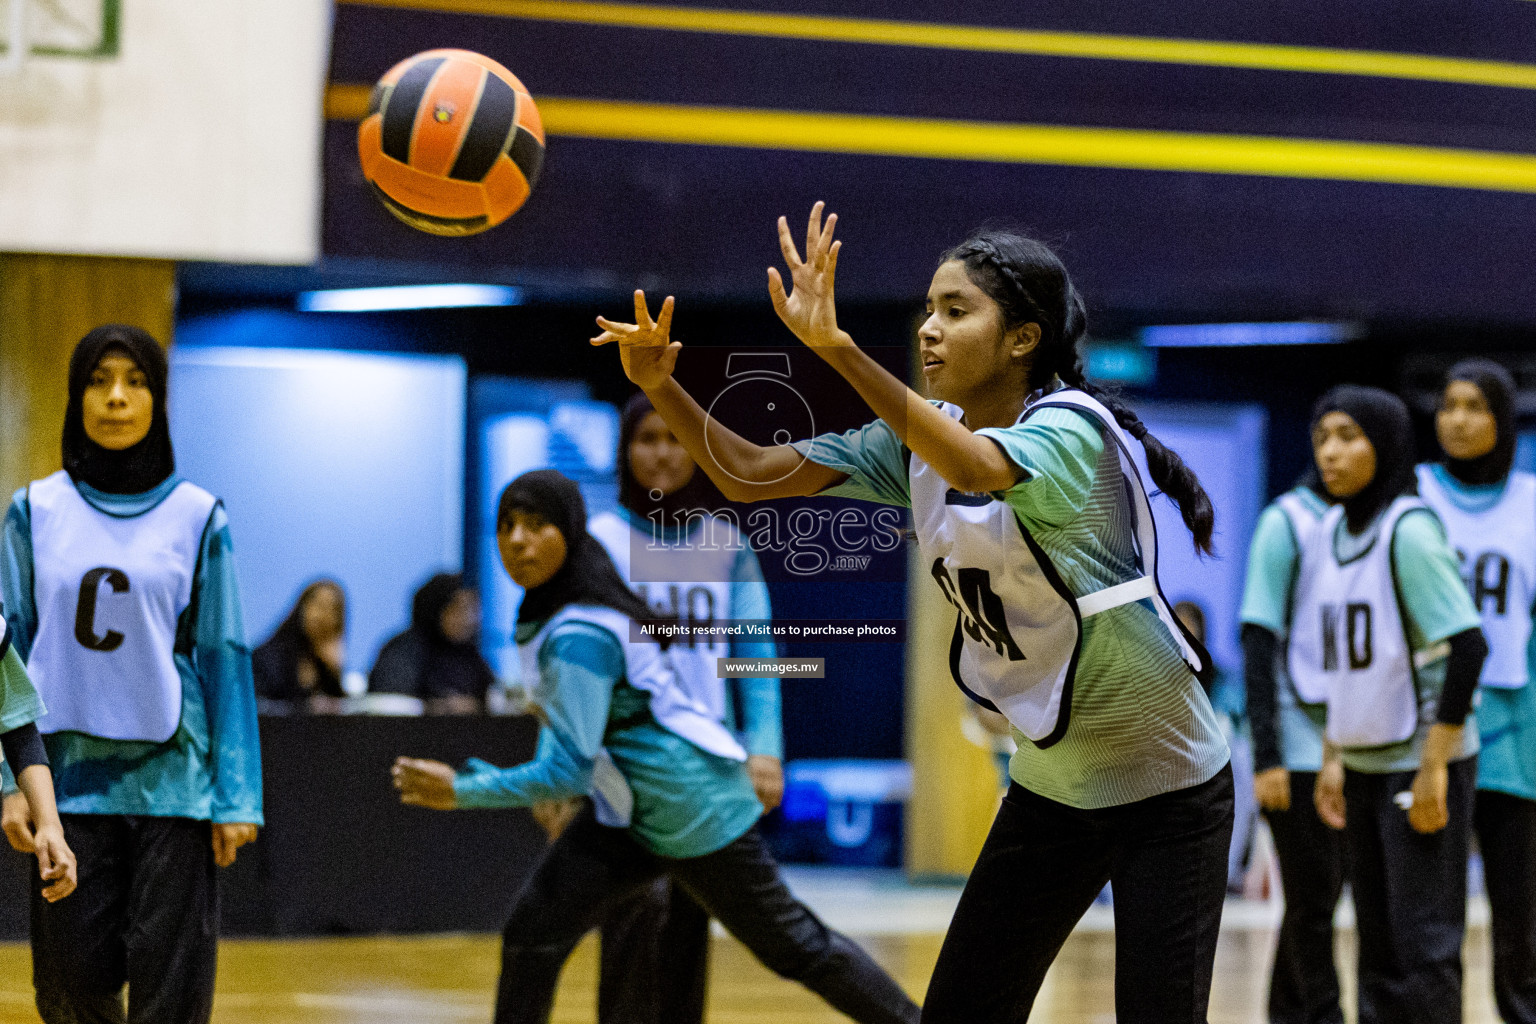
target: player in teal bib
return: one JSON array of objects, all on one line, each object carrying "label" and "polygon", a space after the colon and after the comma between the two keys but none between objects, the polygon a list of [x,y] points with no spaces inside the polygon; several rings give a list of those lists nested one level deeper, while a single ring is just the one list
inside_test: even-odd
[{"label": "player in teal bib", "polygon": [[1514,408],[1515,384],[1506,368],[1475,358],[1451,367],[1436,418],[1436,433],[1445,456],[1442,462],[1419,466],[1420,493],[1443,518],[1491,648],[1478,691],[1477,724],[1481,737],[1474,819],[1492,918],[1493,984],[1500,1016],[1510,1024],[1536,1024],[1536,834],[1536,685],[1532,684],[1532,618],[1536,587],[1536,477],[1513,468],[1517,427]]},{"label": "player in teal bib", "polygon": [[[733,525],[710,514],[724,502],[643,395],[634,395],[622,410],[618,442],[619,507],[593,517],[588,530],[604,547],[627,584],[659,615],[699,629],[735,621],[771,619],[771,605],[756,554]],[[662,878],[611,916],[601,927],[598,1024],[702,1024],[705,1013],[710,939],[708,914],[669,878]],[[737,734],[748,756],[747,770],[765,813],[780,805],[783,787],[779,680],[769,677],[724,680],[718,677],[718,658],[774,658],[777,652],[772,641],[702,635],[673,642],[668,655],[684,686]]]},{"label": "player in teal bib", "polygon": [[503,493],[497,516],[498,544],[507,573],[524,589],[516,628],[525,674],[545,718],[534,760],[505,770],[474,759],[459,773],[443,763],[407,758],[397,761],[393,776],[405,802],[438,809],[530,806],[541,801],[587,795],[592,799],[556,839],[519,894],[504,930],[495,1024],[547,1024],[561,968],[582,936],[663,876],[669,877],[777,974],[800,982],[852,1019],[869,1024],[915,1024],[919,1009],[858,945],[829,929],[788,891],[756,825],[762,811],[746,767],[747,754],[730,730],[686,692],[657,642],[634,631],[653,614],[629,588],[588,528],[585,506],[577,486],[553,470],[539,470],[518,476]]},{"label": "player in teal bib", "polygon": [[1325,754],[1314,797],[1320,818],[1346,833],[1359,938],[1358,1002],[1360,1024],[1454,1024],[1462,1019],[1461,954],[1465,923],[1466,869],[1476,771],[1477,726],[1468,713],[1487,647],[1439,520],[1414,494],[1413,439],[1408,410],[1401,400],[1379,389],[1342,385],[1325,394],[1313,409],[1312,440],[1321,483],[1337,502],[1302,549],[1290,623],[1288,671],[1297,692],[1308,702],[1326,701]]},{"label": "player in teal bib", "polygon": [[[31,937],[38,1011],[47,1024],[123,1019],[123,989],[127,987],[128,1019],[180,1024],[205,1024],[211,1014],[218,938],[217,868],[231,864],[262,821],[262,790],[254,688],[226,516],[215,498],[176,474],[166,411],[167,360],[158,342],[138,328],[110,325],[89,332],[72,354],[62,446],[64,470],[18,492],[5,516],[0,585],[7,625],[49,711],[37,721],[55,774],[64,832],[80,861],[80,887],[70,899],[50,904],[35,887]],[[6,779],[4,819],[14,846],[31,802]]]},{"label": "player in teal bib", "polygon": [[1270,979],[1268,1010],[1270,1024],[1341,1024],[1344,1020],[1334,959],[1334,913],[1343,888],[1345,867],[1343,835],[1325,825],[1317,815],[1313,795],[1323,758],[1324,706],[1303,703],[1284,668],[1294,592],[1303,545],[1310,541],[1331,503],[1316,480],[1289,490],[1261,513],[1251,542],[1241,612],[1248,717],[1252,732],[1256,798],[1269,824],[1279,866],[1284,906]]},{"label": "player in teal bib", "polygon": [[1025,1019],[1058,948],[1106,882],[1113,880],[1117,923],[1116,1007],[1122,1024],[1204,1022],[1225,883],[1233,804],[1228,750],[1197,674],[1210,671],[1209,657],[1176,622],[1156,579],[1157,537],[1131,446],[1142,446],[1156,487],[1177,503],[1200,548],[1209,551],[1214,512],[1193,473],[1151,435],[1131,410],[1100,393],[1083,377],[1078,346],[1087,329],[1083,304],[1055,253],[1036,241],[1005,233],[980,234],[943,256],[929,290],[929,317],[918,332],[931,404],[870,360],[836,324],[833,289],[838,246],[818,204],[811,215],[803,261],[782,218],[779,241],[793,276],[792,292],[772,269],[770,295],[785,325],[851,383],[881,419],[847,433],[759,447],[713,421],[671,376],[681,345],[669,340],[671,298],[653,323],[638,291],[635,325],[599,319],[598,344],[619,341],[624,369],[727,497],[743,501],[829,493],[911,508],[924,566],[958,610],[950,661],[957,682],[971,697],[1007,716],[1019,746],[1010,766],[1013,782],[953,919],[926,997],[924,1021],[967,1024]]}]

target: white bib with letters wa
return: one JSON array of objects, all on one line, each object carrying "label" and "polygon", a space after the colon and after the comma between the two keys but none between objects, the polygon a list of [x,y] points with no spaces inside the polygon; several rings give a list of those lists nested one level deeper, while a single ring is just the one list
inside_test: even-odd
[{"label": "white bib with letters wa", "polygon": [[[725,626],[731,618],[731,579],[738,554],[746,543],[734,526],[720,517],[708,516],[684,537],[663,543],[612,512],[603,512],[589,522],[588,529],[609,554],[624,581],[659,615],[676,618],[680,624],[698,630],[713,626]],[[718,676],[718,659],[730,656],[727,638],[706,633],[697,636],[690,634],[674,640],[666,652],[686,693],[719,720],[726,719],[726,685]]]},{"label": "white bib with letters wa", "polygon": [[[744,749],[723,723],[684,691],[665,651],[653,640],[630,640],[630,617],[604,605],[566,605],[550,618],[528,642],[519,645],[523,678],[539,680],[533,692],[536,703],[542,703],[543,680],[538,667],[539,649],[556,628],[568,622],[584,622],[604,628],[618,639],[624,652],[626,682],[650,695],[651,716],[664,728],[708,753],[742,763],[748,758]],[[600,823],[614,828],[629,825],[634,801],[628,783],[605,750],[598,753],[589,791]]]},{"label": "white bib with letters wa", "polygon": [[1532,605],[1536,598],[1536,476],[1523,471],[1512,471],[1498,502],[1483,512],[1469,512],[1459,507],[1439,482],[1430,466],[1418,466],[1421,498],[1439,515],[1481,618],[1481,626],[1490,648],[1480,676],[1481,685],[1499,688],[1520,688],[1529,681],[1527,652],[1532,632]]},{"label": "white bib with letters wa", "polygon": [[88,504],[62,470],[28,487],[38,628],[28,663],[29,673],[49,712],[37,723],[43,733],[72,731],[115,740],[163,742],[173,737],[181,717],[182,685],[173,656],[179,617],[190,605],[201,539],[218,499],[191,483],[181,482],[153,509],[132,517],[111,516]]},{"label": "white bib with letters wa", "polygon": [[[909,465],[912,510],[922,556],[947,599],[957,607],[959,617],[951,648],[951,670],[956,682],[967,694],[996,708],[1026,737],[1043,748],[1057,742],[1067,729],[1082,619],[1123,604],[1150,598],[1192,669],[1199,670],[1200,658],[1178,629],[1156,582],[1156,527],[1125,436],[1111,412],[1090,396],[1076,389],[1061,389],[1032,404],[1019,421],[1044,408],[1065,407],[1088,412],[1103,424],[1107,444],[1116,445],[1131,507],[1128,525],[1133,529],[1141,577],[1076,598],[1010,507],[988,495],[960,494],[914,453]],[[946,402],[940,410],[958,420],[964,412]]]},{"label": "white bib with letters wa", "polygon": [[1355,748],[1374,747],[1401,742],[1412,737],[1418,722],[1418,697],[1410,648],[1395,584],[1391,553],[1394,530],[1404,513],[1427,507],[1415,496],[1398,497],[1379,517],[1364,551],[1342,564],[1336,554],[1336,534],[1342,527],[1344,508],[1336,505],[1324,516],[1314,540],[1301,551],[1289,647],[1289,673],[1303,701],[1327,704],[1326,737],[1338,746]]}]

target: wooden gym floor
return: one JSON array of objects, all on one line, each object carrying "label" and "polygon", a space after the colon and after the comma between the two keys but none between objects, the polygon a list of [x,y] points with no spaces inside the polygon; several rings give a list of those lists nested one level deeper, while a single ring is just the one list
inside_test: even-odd
[{"label": "wooden gym floor", "polygon": [[[297,940],[229,940],[223,943],[214,1016],[215,1024],[424,1024],[489,1021],[497,969],[497,939],[489,936],[447,936]],[[845,1020],[803,990],[768,973],[732,938],[716,937],[709,1021],[713,1024],[834,1024]],[[1103,930],[1081,930],[1070,939],[1048,980],[1031,1021],[1041,1024],[1106,1024],[1113,1021],[1113,936]],[[1211,1024],[1260,1024],[1272,934],[1265,928],[1226,927],[1220,943],[1210,1018]],[[918,998],[938,953],[940,936],[935,934],[859,935],[860,941]],[[585,1024],[594,1020],[596,944],[590,937],[579,949],[564,973],[553,1019],[556,1024]],[[0,944],[0,1024],[34,1024],[28,948],[21,944]],[[1492,1024],[1497,1020],[1489,992],[1487,927],[1474,926],[1467,937],[1467,1024]],[[1339,952],[1345,963],[1352,961],[1352,932],[1340,932]]]}]

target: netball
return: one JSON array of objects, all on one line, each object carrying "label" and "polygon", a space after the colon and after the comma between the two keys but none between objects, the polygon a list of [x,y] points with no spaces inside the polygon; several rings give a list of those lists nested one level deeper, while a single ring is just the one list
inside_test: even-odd
[{"label": "netball", "polygon": [[385,208],[405,223],[421,231],[446,236],[474,235],[502,223],[525,203],[539,177],[544,155],[544,133],[537,106],[520,80],[498,62],[467,50],[437,49],[418,54],[395,65],[377,82],[358,135],[359,157],[364,175]]}]

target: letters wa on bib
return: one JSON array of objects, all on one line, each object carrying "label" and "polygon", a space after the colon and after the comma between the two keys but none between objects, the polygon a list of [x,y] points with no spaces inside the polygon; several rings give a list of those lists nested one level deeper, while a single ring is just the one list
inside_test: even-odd
[{"label": "letters wa on bib", "polygon": [[1417,467],[1420,493],[1425,503],[1440,517],[1477,609],[1490,650],[1478,682],[1483,686],[1512,689],[1525,686],[1529,682],[1528,647],[1532,632],[1532,608],[1536,601],[1536,476],[1524,471],[1512,471],[1498,501],[1484,511],[1470,512],[1454,501],[1436,477],[1433,467],[1426,465]]},{"label": "letters wa on bib", "polygon": [[[1018,731],[1042,749],[1059,741],[1067,731],[1084,619],[1135,601],[1150,600],[1192,673],[1202,677],[1211,671],[1210,657],[1174,616],[1157,580],[1157,535],[1149,500],[1131,451],[1129,437],[1106,407],[1083,391],[1064,387],[1029,405],[1018,419],[1019,424],[1043,409],[1068,408],[1089,414],[1101,424],[1107,442],[1115,444],[1132,520],[1121,527],[1132,532],[1140,577],[1079,597],[1073,595],[1045,552],[1008,505],[987,495],[960,494],[914,453],[909,464],[911,502],[920,548],[946,598],[958,608],[958,617],[950,654],[951,671],[959,687],[976,702],[1003,714]],[[938,408],[956,420],[964,416],[960,408],[943,402]]]}]

